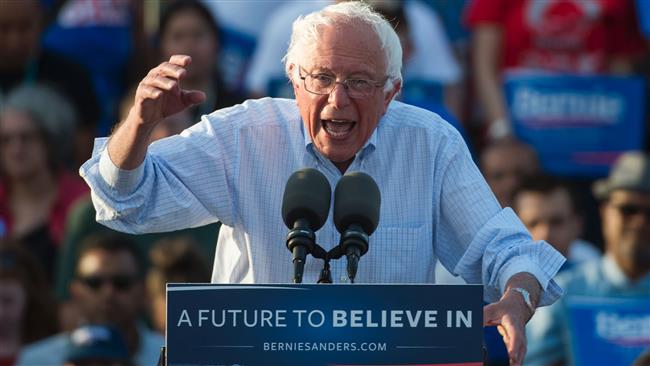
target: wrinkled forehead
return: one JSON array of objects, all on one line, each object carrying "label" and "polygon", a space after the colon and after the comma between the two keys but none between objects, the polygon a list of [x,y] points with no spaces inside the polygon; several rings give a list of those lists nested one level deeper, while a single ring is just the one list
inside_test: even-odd
[{"label": "wrinkled forehead", "polygon": [[568,214],[573,212],[572,199],[568,190],[563,187],[558,187],[550,191],[523,190],[518,192],[515,197],[514,202],[517,209],[525,209],[542,211],[556,213],[564,213]]},{"label": "wrinkled forehead", "polygon": [[329,24],[318,26],[315,32],[308,37],[301,46],[302,50],[301,65],[307,68],[334,68],[339,65],[349,66],[354,65],[359,69],[374,73],[385,74],[386,66],[386,57],[379,38],[374,29],[370,24],[348,19],[340,19]]}]

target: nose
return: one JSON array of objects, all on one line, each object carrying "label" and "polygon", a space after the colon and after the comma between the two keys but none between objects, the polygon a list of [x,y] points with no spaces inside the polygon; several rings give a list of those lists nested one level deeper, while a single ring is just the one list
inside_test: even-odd
[{"label": "nose", "polygon": [[108,281],[102,285],[98,292],[99,296],[100,296],[105,299],[108,299],[113,297],[119,292],[115,287],[110,281]]},{"label": "nose", "polygon": [[336,83],[333,89],[330,93],[328,97],[328,102],[336,108],[341,109],[349,104],[350,98],[347,92],[347,88],[344,84],[340,83]]}]

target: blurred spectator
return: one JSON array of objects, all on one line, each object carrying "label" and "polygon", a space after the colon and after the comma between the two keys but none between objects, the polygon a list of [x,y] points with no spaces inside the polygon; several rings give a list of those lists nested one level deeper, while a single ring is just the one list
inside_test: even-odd
[{"label": "blurred spectator", "polygon": [[80,177],[67,171],[65,165],[66,159],[70,154],[69,136],[73,134],[76,119],[72,108],[63,97],[47,87],[36,85],[24,85],[13,90],[4,104],[0,114],[0,237],[6,236],[20,240],[41,262],[48,278],[52,278],[56,255],[64,234],[66,215],[77,200],[87,196],[89,189]]},{"label": "blurred spectator", "polygon": [[568,259],[563,268],[567,269],[574,264],[581,262],[598,259],[601,253],[591,244],[579,238],[582,232],[582,218],[569,188],[556,179],[546,176],[534,176],[523,181],[514,194],[512,207],[530,232],[534,240],[543,240],[551,244],[563,255]]},{"label": "blurred spectator", "polygon": [[[65,237],[56,277],[56,294],[59,299],[69,299],[69,285],[75,274],[75,269],[79,248],[87,236],[99,233],[114,233],[116,232],[98,223],[95,219],[96,213],[91,201],[87,199],[76,205],[70,213]],[[171,232],[134,235],[126,235],[137,243],[142,252],[148,252],[149,248],[157,241],[163,238],[168,238],[180,236],[191,236],[201,253],[202,257],[212,264],[215,253],[215,246],[219,233],[221,223],[214,223],[204,226]]]},{"label": "blurred spectator", "polygon": [[[607,299],[640,299],[646,302],[650,297],[650,216],[650,156],[639,153],[626,153],[618,160],[608,178],[597,181],[594,185],[594,192],[601,201],[601,212],[606,249],[602,260],[589,262],[564,272],[557,277],[557,281],[565,291],[565,296],[549,307],[540,308],[527,326],[529,345],[526,365],[575,364],[575,344],[570,341],[569,334],[577,331],[575,322],[571,323],[568,317],[572,299],[579,297],[600,298],[602,308],[607,306]],[[646,339],[650,335],[646,332],[644,337],[633,333],[633,339]],[[633,314],[628,310],[621,313],[628,318]],[[587,324],[592,324],[596,319],[588,319]],[[607,334],[607,329],[602,329],[597,332]],[[622,344],[626,344],[626,339],[621,339]],[[572,323],[574,328],[568,329]]]},{"label": "blurred spectator", "polygon": [[480,168],[486,180],[502,207],[508,207],[512,206],[512,200],[514,192],[525,178],[536,174],[540,169],[538,160],[535,152],[531,147],[523,143],[509,139],[505,139],[493,143],[487,146],[483,151],[480,158]]},{"label": "blurred spectator", "polygon": [[243,102],[244,98],[226,89],[221,79],[218,62],[219,50],[219,27],[209,10],[198,0],[178,0],[170,2],[163,10],[160,20],[158,35],[162,60],[168,60],[174,53],[192,56],[192,62],[182,82],[184,89],[200,90],[206,93],[207,98],[205,102],[190,109],[190,122],[197,122],[202,115],[211,113],[216,109],[227,107]]},{"label": "blurred spectator", "polygon": [[[416,80],[436,82],[442,85],[451,85],[458,82],[461,76],[461,71],[456,61],[438,18],[429,7],[417,0],[401,1],[376,1],[371,3],[379,12],[394,13],[396,9],[402,9],[408,24],[407,32],[401,32],[400,38],[404,41],[404,66],[402,71],[406,86],[409,80]],[[290,40],[292,23],[300,15],[304,15],[320,9],[335,1],[320,0],[311,2],[288,2],[280,7],[271,15],[259,40],[257,48],[253,57],[246,82],[246,86],[250,95],[254,97],[267,96],[272,92],[268,87],[275,81],[281,80],[285,84],[287,84],[284,68],[281,60],[287,49]],[[387,19],[392,20],[390,14]]]},{"label": "blurred spectator", "polygon": [[7,241],[0,241],[0,366],[12,366],[23,346],[30,343],[54,334],[57,330],[56,306],[45,279],[44,273],[33,257],[17,244]]},{"label": "blurred spectator", "polygon": [[[148,329],[137,320],[144,307],[144,298],[143,269],[141,259],[135,243],[125,236],[116,234],[106,234],[88,237],[80,252],[76,268],[76,276],[70,286],[73,301],[78,307],[79,324],[108,324],[116,327],[123,335],[133,362],[138,365],[154,365],[158,359],[160,348],[163,344],[162,337]],[[17,365],[30,365],[63,364],[65,351],[70,345],[69,333],[62,333],[29,346],[24,349],[18,360]]]},{"label": "blurred spectator", "polygon": [[17,87],[23,84],[44,83],[54,88],[68,98],[74,107],[79,117],[79,125],[77,129],[69,132],[74,133],[74,154],[75,168],[85,161],[91,154],[93,139],[97,122],[99,118],[99,107],[93,91],[92,82],[85,69],[81,66],[52,51],[41,49],[39,42],[43,21],[44,12],[40,2],[36,0],[15,1],[11,0],[0,0],[0,46],[0,100]]},{"label": "blurred spectator", "polygon": [[85,0],[62,0],[48,10],[49,15],[55,18],[45,30],[42,39],[44,48],[60,53],[84,66],[89,72],[99,104],[101,114],[97,130],[93,132],[100,136],[106,136],[116,119],[116,106],[127,85],[141,76],[148,65],[147,60],[151,60],[151,47],[147,47],[143,26],[143,0],[117,0],[107,1]]},{"label": "blurred spectator", "polygon": [[478,98],[483,108],[485,122],[489,125],[488,136],[493,139],[511,134],[511,127],[502,87],[502,71],[518,69],[579,74],[609,73],[622,74],[631,72],[634,58],[642,53],[645,47],[637,28],[632,0],[595,0],[591,1],[575,0],[473,0],[468,7],[467,20],[473,31],[473,71]]},{"label": "blurred spectator", "polygon": [[159,240],[149,252],[151,267],[147,275],[146,282],[147,290],[151,304],[154,329],[163,334],[165,333],[166,313],[166,283],[209,283],[211,274],[209,264],[202,256],[191,237],[184,236],[175,238]]},{"label": "blurred spectator", "polygon": [[66,351],[64,366],[129,366],[133,365],[130,359],[126,343],[118,330],[110,326],[96,325],[90,325],[81,327],[71,332],[69,345]]}]

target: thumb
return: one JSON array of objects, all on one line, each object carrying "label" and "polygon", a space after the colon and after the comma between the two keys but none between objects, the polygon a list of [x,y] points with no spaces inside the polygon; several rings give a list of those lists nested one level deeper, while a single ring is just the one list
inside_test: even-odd
[{"label": "thumb", "polygon": [[206,98],[207,98],[205,93],[201,91],[195,90],[182,90],[181,93],[181,97],[184,104],[189,107],[189,106],[202,103],[205,102]]},{"label": "thumb", "polygon": [[499,307],[495,305],[498,303],[492,303],[484,306],[483,311],[483,322],[484,322],[483,326],[492,326],[499,325],[501,322],[499,311]]}]

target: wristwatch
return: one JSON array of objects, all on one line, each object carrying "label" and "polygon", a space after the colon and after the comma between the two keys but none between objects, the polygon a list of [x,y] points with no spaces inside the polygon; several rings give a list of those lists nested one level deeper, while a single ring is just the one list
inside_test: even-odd
[{"label": "wristwatch", "polygon": [[515,291],[521,294],[524,301],[527,306],[531,312],[531,314],[535,314],[535,308],[532,303],[529,291],[523,288],[519,287],[515,287],[508,289],[510,290]]}]

